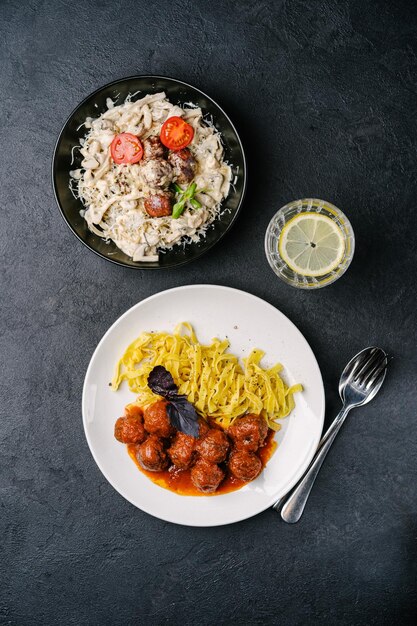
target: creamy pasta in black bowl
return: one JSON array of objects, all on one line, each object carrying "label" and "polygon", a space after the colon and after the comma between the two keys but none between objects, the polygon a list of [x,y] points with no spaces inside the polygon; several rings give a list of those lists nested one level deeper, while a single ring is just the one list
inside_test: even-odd
[{"label": "creamy pasta in black bowl", "polygon": [[198,258],[222,238],[235,221],[244,197],[246,185],[246,163],[243,148],[236,130],[227,115],[211,98],[194,87],[174,79],[155,76],[137,76],[116,81],[101,88],[86,98],[68,118],[59,136],[54,153],[52,177],[56,200],[66,222],[76,236],[96,254],[116,264],[139,269],[154,269],[178,266]]}]

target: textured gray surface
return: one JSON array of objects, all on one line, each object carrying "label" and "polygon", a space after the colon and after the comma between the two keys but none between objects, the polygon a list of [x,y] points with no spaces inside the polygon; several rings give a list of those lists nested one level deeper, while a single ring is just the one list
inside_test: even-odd
[{"label": "textured gray surface", "polygon": [[[350,0],[214,2],[2,1],[0,5],[0,200],[1,308],[1,495],[0,622],[19,625],[80,624],[212,625],[411,624],[416,620],[416,426],[415,403],[416,357],[416,140],[417,10],[415,2]],[[82,381],[92,351],[108,326],[132,304],[162,289],[195,282],[217,283],[245,289],[276,305],[295,322],[311,343],[323,372],[327,398],[327,423],[338,408],[337,383],[340,370],[353,353],[374,342],[396,356],[382,393],[373,403],[351,417],[326,461],[300,524],[287,527],[272,510],[229,528],[193,529],[163,523],[130,506],[110,487],[95,465],[84,438],[80,412]],[[107,81],[136,73],[163,73],[194,83],[220,102],[240,128],[250,160],[250,187],[242,215],[232,233],[200,263],[175,271],[139,273],[115,267],[92,254],[75,239],[60,218],[51,190],[50,165],[54,143],[65,117],[86,94]],[[356,232],[357,252],[349,272],[332,287],[312,293],[296,291],[274,278],[263,255],[263,233],[272,214],[288,200],[308,196],[325,197],[347,212]]]}]

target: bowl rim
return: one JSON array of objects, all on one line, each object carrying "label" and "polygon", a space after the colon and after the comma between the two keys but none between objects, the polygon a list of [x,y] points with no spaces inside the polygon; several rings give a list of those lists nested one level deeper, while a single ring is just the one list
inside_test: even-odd
[{"label": "bowl rim", "polygon": [[[240,136],[235,126],[223,108],[212,98],[200,89],[189,83],[172,77],[159,75],[147,74],[139,74],[137,75],[132,75],[109,82],[96,89],[85,97],[71,112],[66,119],[63,124],[56,140],[52,156],[51,168],[52,186],[56,203],[62,218],[75,237],[88,249],[100,257],[118,266],[134,270],[165,270],[174,269],[197,260],[204,255],[216,245],[230,230],[235,223],[241,211],[242,205],[246,195],[248,174],[247,171],[247,160]],[[217,107],[227,120],[234,132],[238,142],[242,157],[243,163],[243,181],[242,192],[235,213],[225,231],[213,242],[205,248],[195,258],[186,258],[173,265],[165,267],[161,265],[155,266],[148,265],[134,266],[118,260],[109,257],[96,250],[80,237],[65,214],[58,195],[56,180],[56,161],[57,151],[63,134],[71,120],[80,107],[93,97],[108,88],[123,82],[129,81],[136,79],[161,79],[170,81],[193,89],[209,100]]]}]

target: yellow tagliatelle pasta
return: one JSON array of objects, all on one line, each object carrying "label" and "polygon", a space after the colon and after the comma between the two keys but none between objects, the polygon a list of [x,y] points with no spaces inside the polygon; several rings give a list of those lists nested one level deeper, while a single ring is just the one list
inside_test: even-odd
[{"label": "yellow tagliatelle pasta", "polygon": [[116,370],[112,383],[112,389],[117,390],[122,382],[126,381],[132,391],[138,394],[137,403],[145,407],[159,398],[148,388],[147,380],[150,372],[156,365],[163,365],[172,375],[180,394],[184,394],[202,415],[212,417],[224,428],[228,428],[235,419],[247,413],[262,414],[272,429],[279,430],[280,426],[276,420],[287,416],[294,406],[293,393],[303,390],[300,384],[288,387],[279,375],[283,365],[277,364],[268,369],[263,369],[260,364],[264,352],[255,348],[241,365],[237,356],[228,352],[229,341],[215,338],[210,345],[203,345],[199,343],[190,323],[181,323],[175,329],[173,334],[162,332],[144,332],[129,346],[117,364]]}]

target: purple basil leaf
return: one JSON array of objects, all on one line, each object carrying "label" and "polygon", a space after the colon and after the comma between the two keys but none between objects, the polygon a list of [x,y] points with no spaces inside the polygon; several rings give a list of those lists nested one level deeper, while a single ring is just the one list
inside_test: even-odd
[{"label": "purple basil leaf", "polygon": [[167,407],[168,416],[172,425],[178,430],[194,437],[198,437],[199,431],[199,427],[198,416],[193,405],[189,403],[186,397],[178,395],[178,388],[174,381],[172,376],[168,370],[162,366],[155,366],[148,376],[148,386],[154,393],[163,397],[170,401]]},{"label": "purple basil leaf", "polygon": [[199,434],[199,428],[198,415],[193,405],[187,400],[185,396],[177,396],[174,400],[174,397],[167,406],[167,411],[171,424],[178,430],[186,434],[197,438]]},{"label": "purple basil leaf", "polygon": [[178,388],[173,379],[171,374],[167,369],[160,365],[153,368],[148,377],[148,385],[152,392],[165,398],[169,399],[177,397],[178,392]]}]

